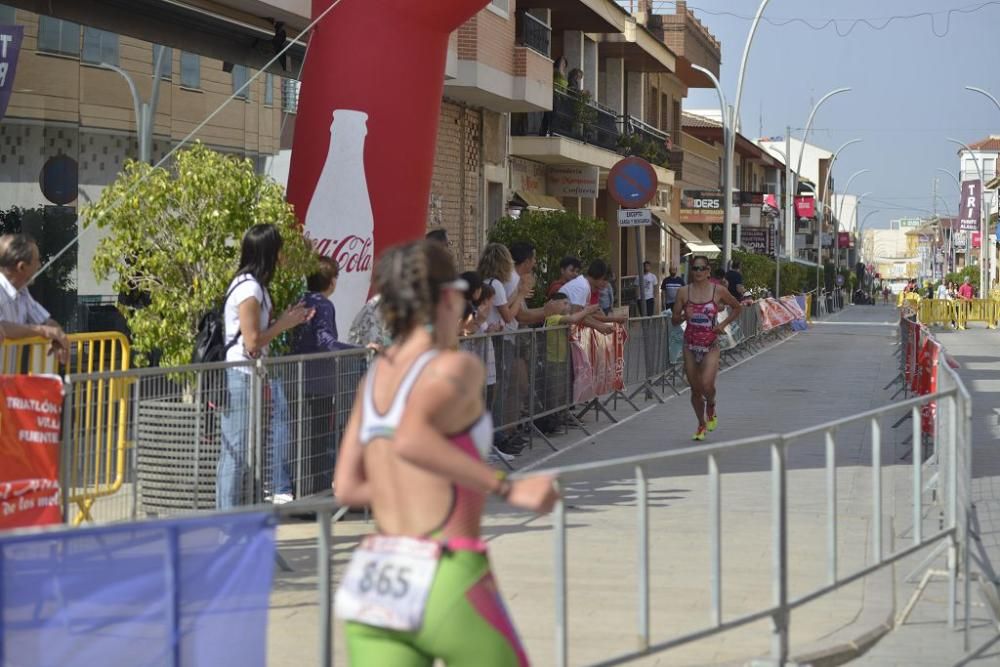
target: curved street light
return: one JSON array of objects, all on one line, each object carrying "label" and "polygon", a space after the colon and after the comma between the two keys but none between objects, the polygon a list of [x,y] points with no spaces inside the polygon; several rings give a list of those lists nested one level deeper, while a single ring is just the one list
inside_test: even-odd
[{"label": "curved street light", "polygon": [[[828,167],[825,186],[822,192],[825,205],[825,200],[830,191],[830,187],[833,170],[840,153],[849,146],[861,142],[863,139],[857,138],[848,141],[841,145],[834,153]],[[816,245],[817,255],[817,294],[819,293],[822,264],[822,234],[824,219],[822,212],[818,220],[817,229]],[[827,210],[832,214],[834,213],[831,206],[826,206]],[[816,190],[818,197],[820,193]]]},{"label": "curved street light", "polygon": [[999,111],[1000,109],[1000,100],[984,89],[979,87],[969,86],[965,86],[965,89],[974,92],[978,93],[986,97],[992,101]]},{"label": "curved street light", "polygon": [[[980,272],[980,296],[987,295],[989,280],[989,268],[987,264],[988,256],[985,249],[987,236],[985,214],[986,216],[985,183],[982,169],[978,158],[973,150],[965,143],[953,138],[946,138],[946,140],[962,148],[972,156],[980,179],[980,254],[979,260]],[[978,92],[983,92],[993,99],[984,91],[974,89]]]},{"label": "curved street light", "polygon": [[[724,205],[726,209],[724,213],[723,258],[724,267],[728,269],[732,252],[732,222],[730,213],[731,205],[733,175],[733,167],[736,127],[742,95],[745,72],[751,46],[762,16],[765,9],[770,0],[762,0],[758,8],[752,23],[745,43],[738,76],[734,108],[729,120],[730,134],[729,146],[723,146],[727,157],[728,167],[726,177],[726,191],[724,195]],[[781,652],[783,656],[788,653],[786,644]],[[723,109],[723,119],[727,115]]]}]

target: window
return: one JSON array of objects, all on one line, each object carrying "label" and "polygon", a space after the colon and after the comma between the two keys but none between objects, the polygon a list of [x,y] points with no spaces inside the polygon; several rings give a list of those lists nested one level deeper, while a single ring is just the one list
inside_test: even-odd
[{"label": "window", "polygon": [[38,42],[38,51],[73,56],[80,56],[80,28],[78,24],[43,15],[39,17]]},{"label": "window", "polygon": [[509,16],[509,0],[490,0],[490,4],[486,6],[495,12],[505,16]]},{"label": "window", "polygon": [[7,5],[0,4],[0,24],[15,24],[15,8]]},{"label": "window", "polygon": [[163,47],[154,43],[152,53],[152,64],[154,68],[161,49],[163,50],[163,56],[160,68],[159,74],[163,79],[172,80],[172,48],[168,47]]},{"label": "window", "polygon": [[301,83],[294,79],[282,79],[282,110],[286,113],[296,113],[297,111],[299,94]]},{"label": "window", "polygon": [[268,106],[273,106],[274,102],[274,75],[267,73],[265,77],[264,105]]},{"label": "window", "polygon": [[487,181],[487,227],[492,228],[504,215],[503,184],[498,182]]},{"label": "window", "polygon": [[233,66],[232,75],[233,92],[237,98],[242,99],[246,101],[250,101],[250,86],[247,85],[250,79],[250,70],[246,66],[237,64]]},{"label": "window", "polygon": [[981,160],[984,179],[988,181],[993,179],[996,175],[997,158],[984,158]]},{"label": "window", "polygon": [[182,51],[180,55],[180,68],[181,86],[188,88],[196,89],[200,88],[200,57],[199,55]]},{"label": "window", "polygon": [[87,63],[96,64],[105,63],[113,65],[119,65],[119,40],[117,34],[90,27],[84,27],[83,32],[82,60]]}]

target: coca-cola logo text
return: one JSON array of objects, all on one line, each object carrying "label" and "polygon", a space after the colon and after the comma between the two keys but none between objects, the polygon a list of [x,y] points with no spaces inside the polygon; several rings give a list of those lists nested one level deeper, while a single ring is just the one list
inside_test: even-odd
[{"label": "coca-cola logo text", "polygon": [[371,236],[363,238],[356,235],[349,235],[340,240],[325,238],[310,238],[319,255],[333,257],[338,263],[341,271],[352,272],[371,272],[373,257],[373,240]]}]

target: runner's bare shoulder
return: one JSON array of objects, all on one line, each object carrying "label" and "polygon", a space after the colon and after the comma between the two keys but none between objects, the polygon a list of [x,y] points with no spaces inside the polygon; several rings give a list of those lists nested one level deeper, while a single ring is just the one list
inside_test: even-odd
[{"label": "runner's bare shoulder", "polygon": [[482,360],[476,355],[466,351],[449,350],[441,353],[434,359],[429,368],[433,371],[432,376],[446,380],[456,391],[456,398],[461,398],[481,391],[485,380],[485,369]]}]

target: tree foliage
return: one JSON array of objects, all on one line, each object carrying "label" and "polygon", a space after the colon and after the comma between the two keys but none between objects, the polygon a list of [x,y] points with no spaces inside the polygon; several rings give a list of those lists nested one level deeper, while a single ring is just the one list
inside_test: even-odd
[{"label": "tree foliage", "polygon": [[[505,217],[498,221],[488,237],[490,241],[509,245],[515,242],[531,242],[536,249],[538,284],[543,288],[559,278],[560,272],[559,264],[564,257],[571,256],[579,258],[585,268],[592,260],[609,258],[610,248],[606,222],[565,211],[540,211],[524,210],[518,218]],[[537,289],[533,304],[544,300],[544,289]]]},{"label": "tree foliage", "polygon": [[171,170],[129,160],[118,179],[104,190],[99,201],[84,211],[85,226],[95,225],[107,233],[95,253],[93,266],[96,277],[103,280],[114,274],[118,293],[143,295],[139,304],[119,305],[132,333],[132,347],[144,363],[153,351],[160,351],[163,366],[189,364],[199,321],[203,314],[220,303],[237,267],[241,237],[253,224],[274,223],[282,233],[284,261],[270,287],[276,314],[300,297],[304,278],[314,267],[314,255],[279,184],[255,173],[252,161],[221,154],[199,145],[178,153]]},{"label": "tree foliage", "polygon": [[[771,293],[775,293],[776,262],[768,256],[751,253],[739,250],[733,250],[733,258],[740,261],[745,288],[754,290],[762,288],[768,289]],[[780,268],[781,276],[781,295],[797,294],[815,287],[815,272],[802,265],[787,261],[783,261]],[[812,279],[812,286],[807,285]]]}]

